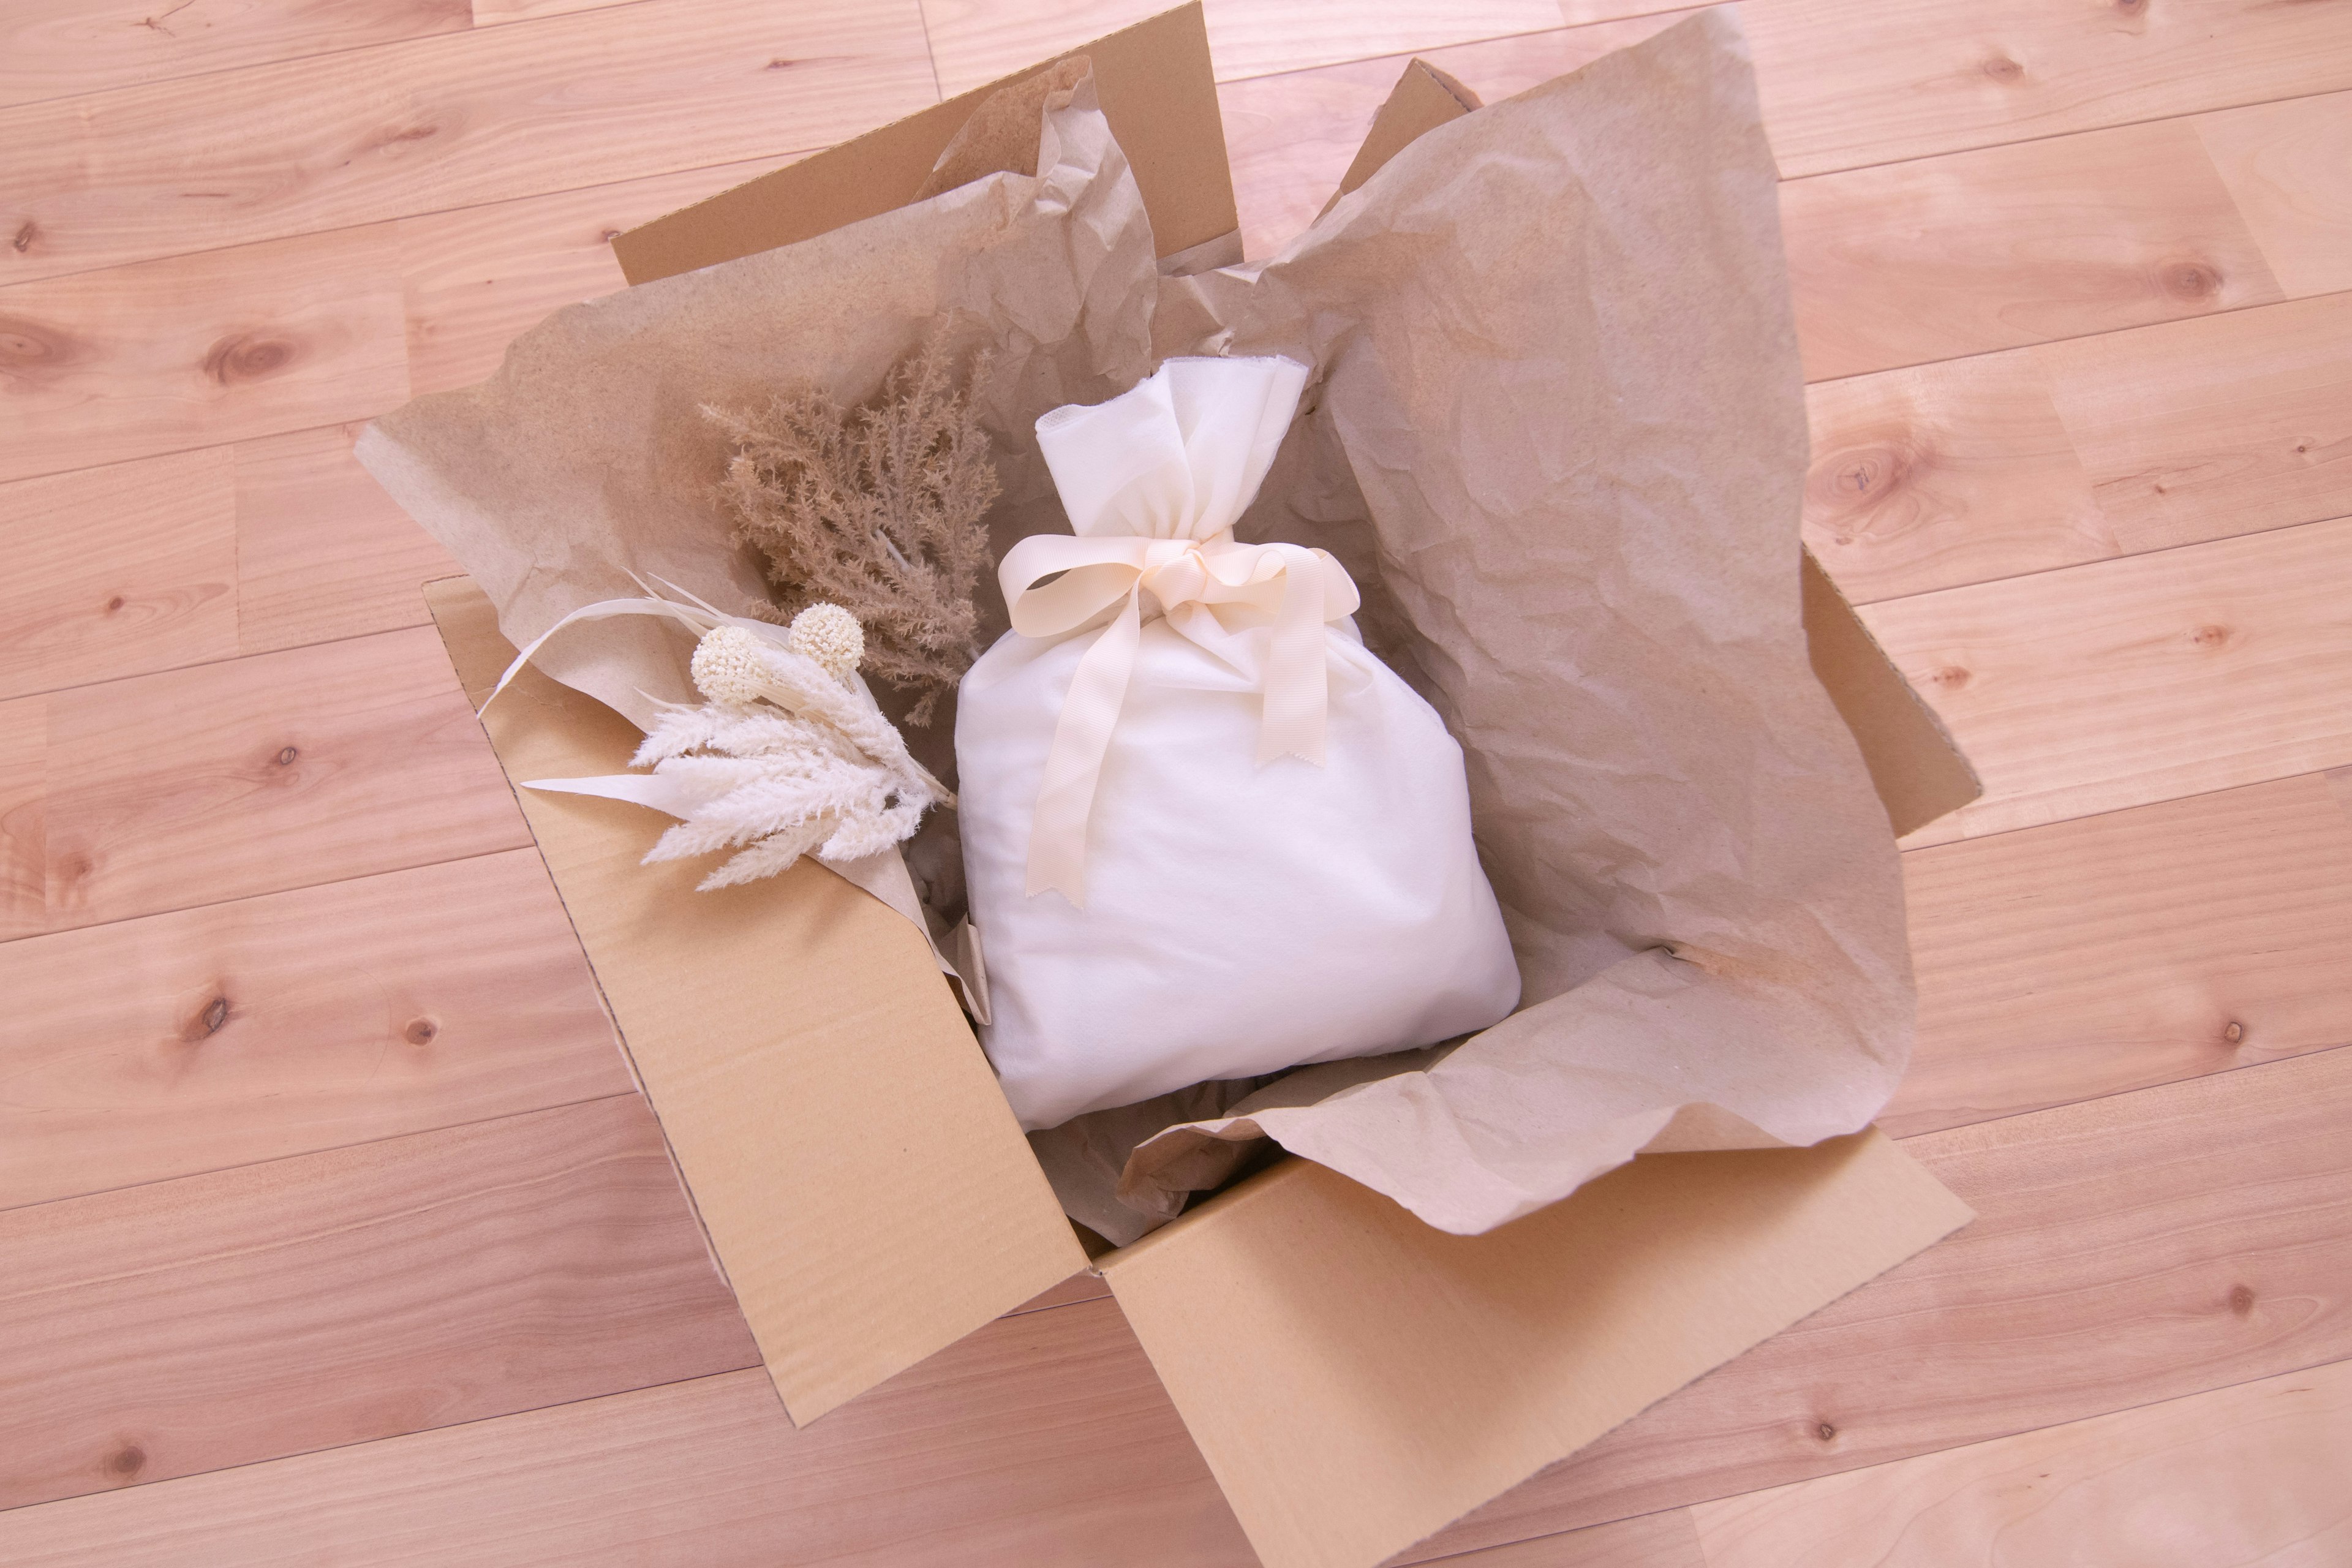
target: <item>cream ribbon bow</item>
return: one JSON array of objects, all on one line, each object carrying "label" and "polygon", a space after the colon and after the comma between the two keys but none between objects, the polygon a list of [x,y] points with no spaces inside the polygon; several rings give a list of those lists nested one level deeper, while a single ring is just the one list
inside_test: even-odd
[{"label": "cream ribbon bow", "polygon": [[1253,644],[1237,634],[1253,626],[1269,628],[1259,672],[1263,695],[1256,753],[1260,764],[1289,753],[1322,764],[1328,700],[1326,626],[1355,612],[1360,595],[1349,575],[1328,552],[1285,543],[1246,544],[1234,540],[1231,524],[1253,499],[1294,412],[1307,371],[1290,360],[1270,359],[1172,359],[1145,383],[1104,405],[1060,409],[1038,421],[1040,444],[1077,533],[1028,537],[1009,551],[998,574],[1016,635],[1047,640],[1081,633],[1115,611],[1079,661],[1055,725],[1034,817],[1025,882],[1030,896],[1053,889],[1083,908],[1087,827],[1099,777],[1134,667],[1144,620],[1163,615],[1173,631],[1246,671]]}]

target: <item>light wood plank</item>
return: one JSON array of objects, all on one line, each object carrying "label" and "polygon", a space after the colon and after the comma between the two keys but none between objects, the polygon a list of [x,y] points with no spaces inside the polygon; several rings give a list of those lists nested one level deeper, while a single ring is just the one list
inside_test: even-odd
[{"label": "light wood plank", "polygon": [[762,1372],[717,1377],[134,1490],[0,1513],[0,1554],[15,1568],[180,1566],[193,1554],[245,1568],[306,1568],[330,1556],[339,1568],[432,1563],[436,1568],[536,1568],[542,1563],[624,1562],[647,1568],[772,1568],[785,1562],[870,1568],[1118,1563],[1123,1568],[1244,1568],[1256,1563],[1115,1304],[1107,1300],[1003,1319],[804,1429],[793,1431]]},{"label": "light wood plank", "polygon": [[2351,1051],[2336,1050],[1911,1139],[1904,1144],[1979,1213],[1969,1227],[1672,1397],[1408,1554],[1410,1561],[1744,1492],[2180,1396],[2352,1355],[2352,1263],[2340,1240],[2352,1224]]},{"label": "light wood plank", "polygon": [[2352,87],[2352,34],[2331,5],[2279,5],[2262,0],[2124,0],[2054,6],[2044,0],[1999,0],[1893,5],[1875,0],[1746,0],[1740,10],[1754,53],[1768,127],[1784,175],[1796,176]]},{"label": "light wood plank", "polygon": [[749,1335],[709,1258],[648,1108],[634,1093],[515,1118],[0,1213],[0,1509],[152,1481],[756,1364]]},{"label": "light wood plank", "polygon": [[2352,762],[2352,708],[2343,699],[2352,677],[2352,519],[2341,519],[1872,605],[1862,613],[1875,637],[1946,722],[1984,781],[1985,797],[1913,835],[1911,844],[1939,843],[2326,769]]},{"label": "light wood plank", "polygon": [[1780,190],[1792,294],[1808,379],[1819,381],[2274,301],[2284,296],[2189,121],[2173,120],[1790,181]]},{"label": "light wood plank", "polygon": [[49,473],[372,416],[398,405],[408,395],[394,236],[388,225],[118,268],[0,289],[0,374],[9,388],[9,418],[0,422],[0,479]]},{"label": "light wood plank", "polygon": [[1705,1568],[1951,1568],[1958,1565],[2080,1562],[2084,1552],[2137,1568],[2210,1568],[2213,1564],[2318,1567],[2352,1559],[2352,1494],[2344,1487],[2344,1457],[2352,1453],[2352,1363],[2339,1363],[2116,1414],[1695,1508]]},{"label": "light wood plank", "polygon": [[1858,602],[1893,597],[2352,513],[2352,295],[2334,295],[1830,383],[1808,388],[1815,446],[1806,496],[1805,536],[1843,590]]},{"label": "light wood plank", "polygon": [[2058,413],[2041,360],[2019,351],[1812,385],[1806,391],[1813,450],[1803,499],[1805,541],[1849,599],[1857,604],[2105,559],[2123,552]]},{"label": "light wood plank", "polygon": [[[1982,1215],[1969,1230],[1653,1410],[1601,1444],[1408,1555],[1410,1561],[1490,1546],[1996,1435],[2261,1376],[2352,1350],[2352,1279],[2333,1240],[2352,1215],[2352,1155],[2338,1132],[2352,1085],[2352,1052],[2331,1053],[1910,1141]],[[902,1564],[1111,1559],[1133,1563],[1246,1562],[1210,1485],[1111,1301],[1010,1317],[799,1434],[788,1434],[762,1382],[743,1381],[764,1421],[676,1405],[694,1390],[675,1388],[0,1517],[0,1547],[25,1563],[86,1563],[97,1539],[124,1564],[161,1562],[195,1543],[239,1563],[303,1563],[325,1540],[349,1543],[346,1563],[523,1563],[643,1543],[642,1562],[714,1564],[794,1560]]]},{"label": "light wood plank", "polygon": [[2131,334],[2047,345],[2037,351],[2051,376],[2055,403],[2106,517],[2128,550],[2145,550],[2352,512],[2352,294],[2336,294],[2219,318],[2177,322]]},{"label": "light wood plank", "polygon": [[45,885],[47,858],[45,764],[47,756],[48,703],[41,697],[0,701],[0,942],[47,930]]},{"label": "light wood plank", "polygon": [[24,247],[0,247],[0,281],[108,267],[204,247],[230,246],[824,145],[937,101],[915,0],[805,0],[782,14],[759,0],[650,0],[635,4],[221,73],[205,79],[202,136],[191,136],[189,89],[172,82],[0,110],[0,233],[28,235]]},{"label": "light wood plank", "polygon": [[80,926],[522,847],[529,834],[433,630],[427,626],[75,689],[48,698],[43,774],[47,921],[52,930]]},{"label": "light wood plank", "polygon": [[[1335,7],[1310,0],[1205,0],[1204,12],[1213,65],[1221,83],[1348,62],[1377,56],[1409,56],[1462,44],[1670,9],[1654,0],[1401,0],[1372,6]],[[1162,0],[1087,0],[1046,5],[1035,0],[922,0],[941,92],[950,97],[1168,8]]]},{"label": "light wood plank", "polygon": [[36,101],[462,29],[472,25],[467,0],[0,0],[0,106]]},{"label": "light wood plank", "polygon": [[[1223,83],[1218,93],[1246,256],[1269,258],[1308,226],[1336,192],[1376,112],[1414,56],[1402,54]],[[1688,12],[1644,9],[1645,15],[1615,21],[1416,52],[1490,102],[1510,96],[1661,32]]]},{"label": "light wood plank", "polygon": [[2336,93],[2285,100],[2201,116],[2195,121],[2199,134],[2282,286],[2296,296],[2352,289],[2352,93]]},{"label": "light wood plank", "polygon": [[609,243],[615,234],[708,197],[790,161],[788,157],[736,163],[404,219],[398,226],[411,383],[417,395],[474,384],[496,370],[510,340],[558,309],[617,290],[626,285]]},{"label": "light wood plank", "polygon": [[2025,1111],[2352,1043],[2352,829],[2321,775],[2306,775],[1915,852],[1904,857],[1911,934],[1920,992],[1919,1037],[1910,1068],[1879,1122],[1898,1136]]},{"label": "light wood plank", "polygon": [[341,424],[243,443],[234,447],[238,647],[248,654],[427,624],[421,584],[461,571],[457,563],[389,498],[351,455],[359,426]]},{"label": "light wood plank", "polygon": [[8,573],[0,579],[0,698],[233,656],[237,650],[235,498],[229,453],[215,448],[0,485],[0,524],[8,543]]},{"label": "light wood plank", "polygon": [[527,849],[0,944],[0,991],[11,1003],[0,1018],[0,1207],[42,1202],[630,1092],[635,1086],[571,926],[535,852]]}]

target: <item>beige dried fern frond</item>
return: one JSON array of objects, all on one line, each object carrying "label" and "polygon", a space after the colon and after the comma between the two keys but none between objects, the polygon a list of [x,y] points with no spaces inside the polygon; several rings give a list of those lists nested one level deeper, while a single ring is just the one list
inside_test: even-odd
[{"label": "beige dried fern frond", "polygon": [[974,597],[981,572],[992,566],[983,519],[1000,489],[972,394],[988,374],[988,353],[976,354],[960,386],[943,328],[890,372],[877,400],[845,409],[820,389],[802,389],[752,413],[705,408],[736,445],[720,493],[736,520],[738,537],[763,552],[784,620],[812,603],[831,602],[849,610],[865,629],[865,669],[895,686],[922,693],[907,721],[920,726],[980,653]]}]

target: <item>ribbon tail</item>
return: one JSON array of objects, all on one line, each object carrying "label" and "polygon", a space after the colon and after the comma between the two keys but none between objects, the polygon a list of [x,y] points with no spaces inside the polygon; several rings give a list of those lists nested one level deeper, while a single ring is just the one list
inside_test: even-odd
[{"label": "ribbon tail", "polygon": [[1282,595],[1271,634],[1264,689],[1257,762],[1262,765],[1288,753],[1319,766],[1326,761],[1328,680],[1325,622],[1325,588],[1320,560],[1304,550],[1286,563]]},{"label": "ribbon tail", "polygon": [[1033,819],[1025,889],[1030,897],[1050,889],[1060,891],[1076,908],[1085,906],[1085,862],[1088,820],[1101,770],[1133,667],[1140,632],[1139,593],[1131,593],[1121,610],[1080,658],[1056,723]]}]

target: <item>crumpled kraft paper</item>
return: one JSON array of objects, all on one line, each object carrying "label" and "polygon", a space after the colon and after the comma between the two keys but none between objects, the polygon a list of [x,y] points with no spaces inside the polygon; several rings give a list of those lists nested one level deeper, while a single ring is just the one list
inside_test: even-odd
[{"label": "crumpled kraft paper", "polygon": [[1157,352],[1290,353],[1321,366],[1320,395],[1239,532],[1330,548],[1367,588],[1366,637],[1431,699],[1465,744],[1477,837],[1526,979],[1522,1010],[1435,1061],[1301,1102],[1278,1083],[1222,1118],[1165,1131],[1135,1151],[1121,1187],[1129,1205],[1169,1213],[1211,1141],[1265,1136],[1390,1194],[1441,1229],[1478,1233],[1553,1201],[1638,1152],[1810,1143],[1866,1124],[1906,1065],[1915,1005],[1895,842],[1855,744],[1809,667],[1800,612],[1800,492],[1808,458],[1801,382],[1778,224],[1776,178],[1738,24],[1721,10],[1420,137],[1270,264],[1169,282],[1154,323]]},{"label": "crumpled kraft paper", "polygon": [[[1163,281],[1136,189],[1083,80],[1046,94],[1038,174],[996,173],[851,228],[562,311],[520,341],[490,384],[410,405],[362,439],[367,463],[481,582],[519,644],[578,605],[657,574],[732,609],[760,591],[710,493],[727,452],[697,410],[810,379],[860,399],[940,315],[1001,359],[983,406],[1006,486],[991,527],[1000,543],[1063,524],[1028,430],[1040,412],[1122,391],[1169,353],[1289,353],[1318,367],[1302,416],[1240,533],[1330,548],[1364,588],[1366,638],[1438,708],[1465,746],[1481,854],[1509,922],[1528,1000],[1513,1018],[1451,1047],[1322,1067],[1035,1136],[1067,1206],[1115,1240],[1129,1239],[1231,1173],[1265,1137],[1382,1191],[1442,1229],[1481,1232],[1555,1200],[1639,1152],[1810,1143],[1866,1124],[1906,1065],[1914,1005],[1895,843],[1855,745],[1810,668],[1800,616],[1798,512],[1807,440],[1773,180],[1743,41],[1728,12],[1708,12],[1583,70],[1424,134],[1274,261]],[[551,646],[551,671],[618,707],[684,695],[684,647],[625,623],[599,623]]]},{"label": "crumpled kraft paper", "polygon": [[[1039,413],[1066,403],[1101,401],[1150,372],[1150,321],[1158,276],[1151,230],[1137,188],[1082,72],[1055,74],[1037,138],[1039,94],[1027,95],[1033,174],[1001,173],[800,244],[634,288],[560,311],[515,340],[498,372],[481,385],[419,398],[367,427],[355,452],[377,480],[464,565],[498,609],[501,632],[520,648],[583,605],[678,586],[734,616],[769,604],[758,553],[733,542],[731,521],[715,498],[731,447],[703,407],[754,407],[801,384],[821,385],[845,403],[864,402],[940,321],[959,356],[987,347],[994,361],[978,396],[1003,491],[990,519],[998,553],[1026,534],[1063,526],[1058,503],[1029,429]],[[693,640],[652,619],[631,617],[573,625],[539,651],[538,668],[646,726],[660,701],[698,701],[687,669]],[[961,903],[961,869],[950,814],[937,813],[907,854],[929,902]],[[911,752],[940,777],[952,780],[952,694],[928,727],[905,729]],[[989,153],[969,129],[941,156],[975,174]],[[992,639],[1007,623],[992,579],[982,584],[983,637]],[[911,700],[877,684],[876,696],[896,721]]]}]

